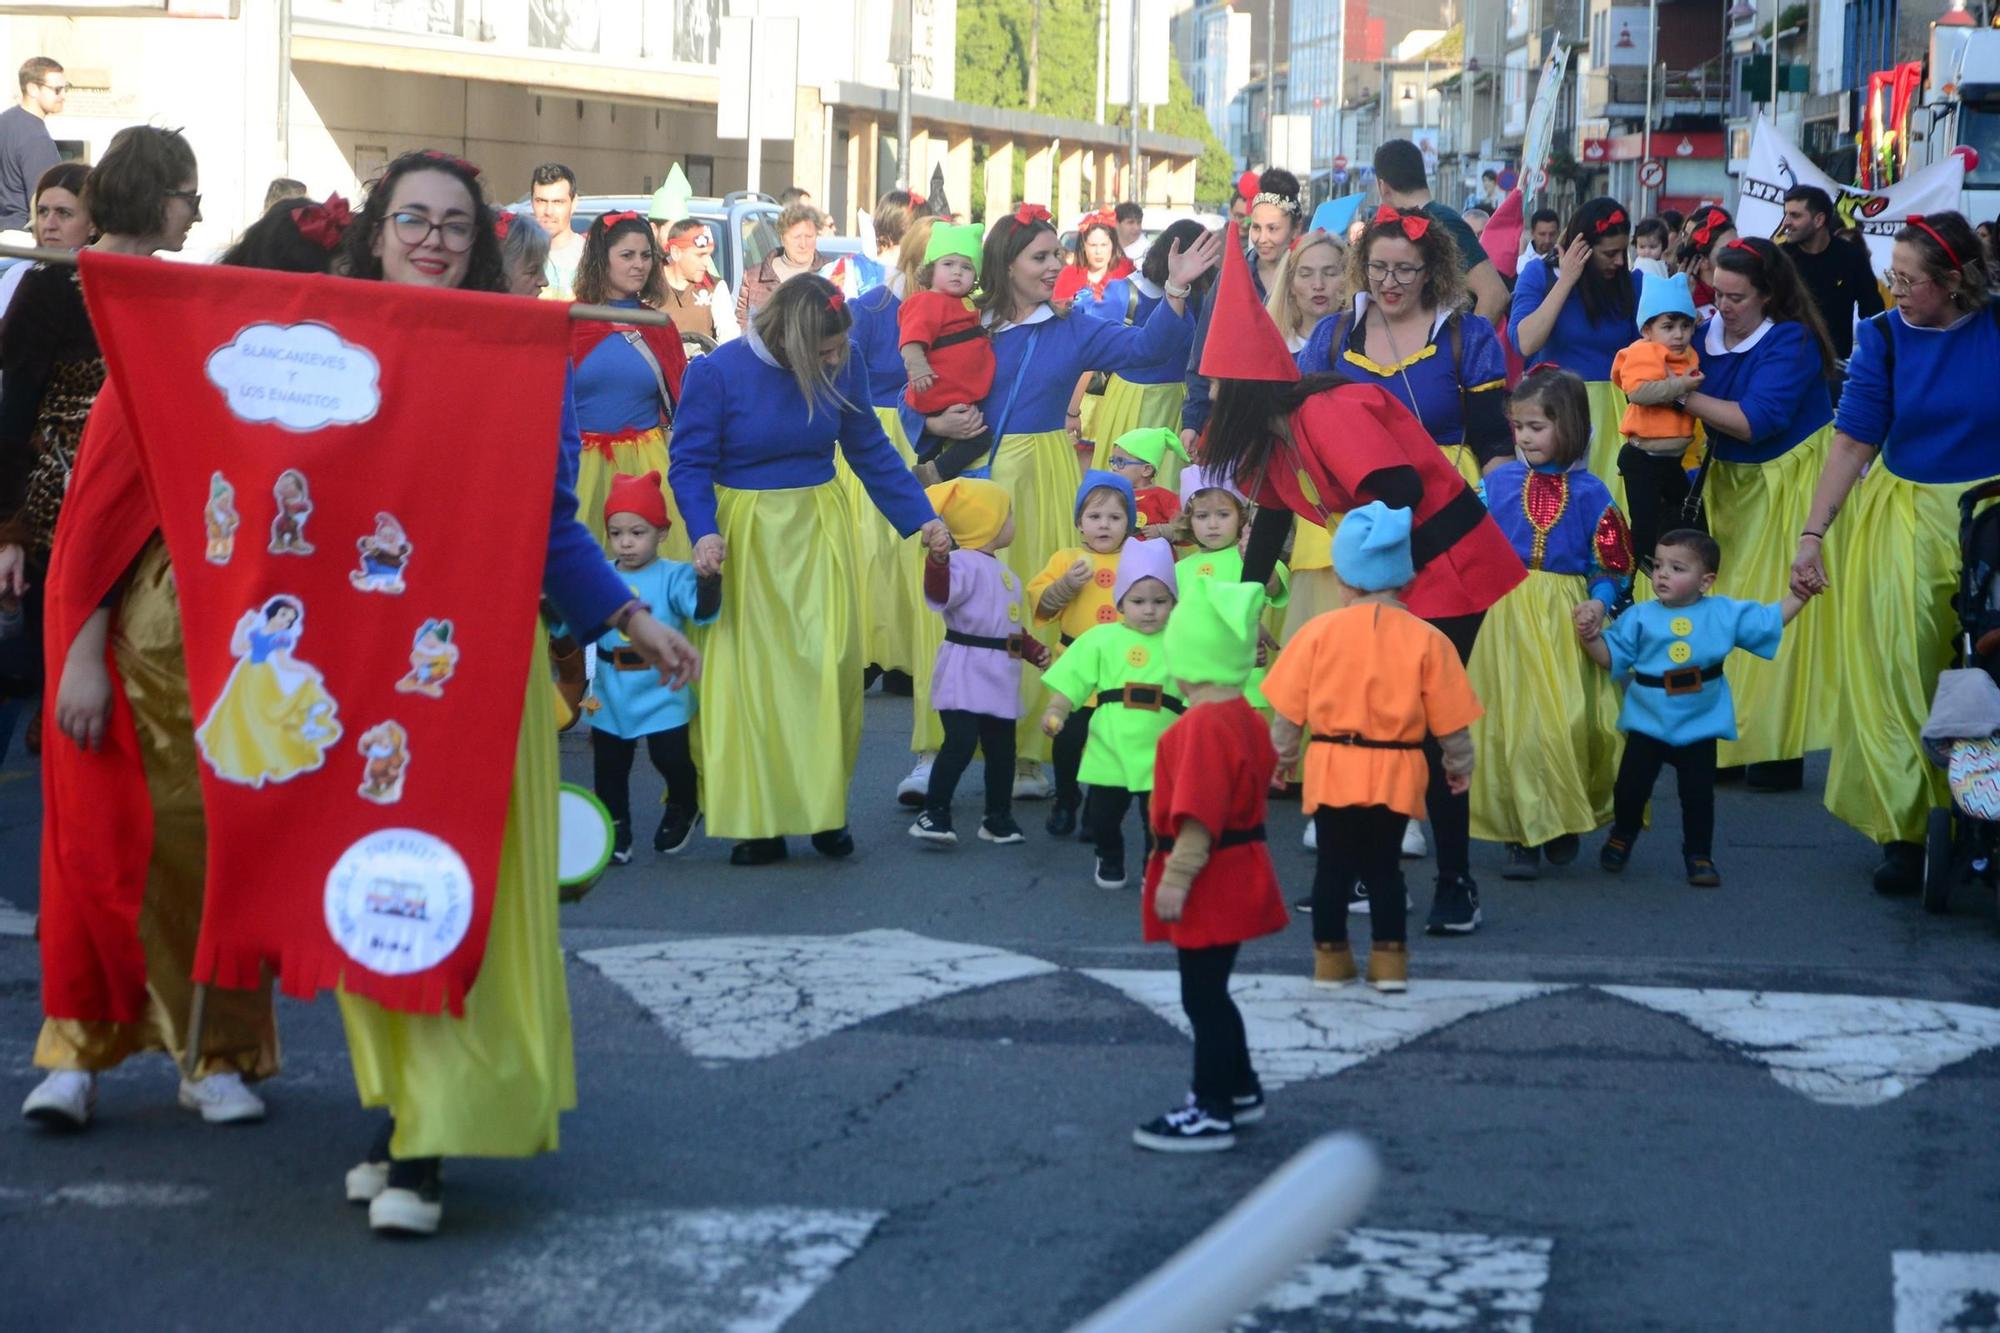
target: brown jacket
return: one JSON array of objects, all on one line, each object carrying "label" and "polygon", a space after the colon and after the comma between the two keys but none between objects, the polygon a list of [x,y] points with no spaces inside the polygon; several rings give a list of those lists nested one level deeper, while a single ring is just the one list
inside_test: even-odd
[{"label": "brown jacket", "polygon": [[[752,312],[761,307],[782,280],[775,269],[775,260],[782,254],[782,250],[774,252],[744,274],[737,296],[736,313],[738,325],[747,329]],[[826,263],[816,251],[808,263],[807,272],[818,272]]]}]

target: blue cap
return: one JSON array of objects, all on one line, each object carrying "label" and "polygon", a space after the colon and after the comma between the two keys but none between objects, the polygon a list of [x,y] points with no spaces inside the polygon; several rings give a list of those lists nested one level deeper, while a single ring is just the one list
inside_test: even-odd
[{"label": "blue cap", "polygon": [[1392,509],[1377,500],[1347,513],[1340,521],[1333,538],[1333,563],[1339,579],[1348,586],[1363,592],[1393,591],[1409,584],[1415,578],[1410,545],[1412,515],[1409,509]]},{"label": "blue cap", "polygon": [[1314,212],[1310,225],[1310,230],[1321,230],[1337,236],[1343,236],[1361,207],[1365,197],[1359,193],[1322,202]]},{"label": "blue cap", "polygon": [[1139,524],[1134,490],[1130,482],[1120,474],[1106,470],[1090,469],[1085,472],[1075,496],[1073,508],[1073,523],[1080,524],[1081,512],[1088,494],[1100,489],[1112,489],[1122,495],[1127,514],[1129,528],[1136,529]]},{"label": "blue cap", "polygon": [[1637,313],[1637,328],[1642,332],[1651,319],[1664,314],[1682,314],[1692,322],[1698,322],[1688,274],[1679,273],[1665,279],[1649,272],[1643,276],[1643,282]]}]

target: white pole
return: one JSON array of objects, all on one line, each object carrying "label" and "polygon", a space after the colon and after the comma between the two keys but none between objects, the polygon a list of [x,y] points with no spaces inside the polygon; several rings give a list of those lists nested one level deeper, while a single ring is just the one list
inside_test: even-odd
[{"label": "white pole", "polygon": [[[1652,129],[1654,121],[1654,85],[1658,43],[1658,0],[1649,0],[1649,34],[1645,116],[1642,135],[1641,173],[1645,172],[1652,159]],[[1650,214],[1655,211],[1652,205],[1653,187],[1645,185],[1642,178],[1640,199],[1642,214]]]},{"label": "white pole", "polygon": [[1128,112],[1130,136],[1128,182],[1128,198],[1133,202],[1144,204],[1144,191],[1140,178],[1139,84],[1140,80],[1141,0],[1131,0],[1130,79]]},{"label": "white pole", "polygon": [[753,3],[749,42],[749,76],[745,94],[749,102],[746,131],[746,190],[754,194],[761,190],[761,141],[759,135],[759,65],[757,48],[760,25]]}]

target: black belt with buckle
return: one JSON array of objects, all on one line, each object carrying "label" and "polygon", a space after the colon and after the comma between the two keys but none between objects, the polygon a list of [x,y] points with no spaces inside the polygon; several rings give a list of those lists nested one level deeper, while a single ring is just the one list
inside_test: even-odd
[{"label": "black belt with buckle", "polygon": [[[1213,839],[1211,845],[1212,851],[1249,844],[1266,842],[1267,838],[1266,826],[1261,823],[1250,828],[1225,830]],[[1176,840],[1172,835],[1154,838],[1154,850],[1163,854],[1171,854]]]},{"label": "black belt with buckle", "polygon": [[945,641],[963,646],[1006,652],[1011,658],[1022,658],[1027,635],[1018,632],[1005,637],[975,635],[955,630],[946,630],[944,637]]},{"label": "black belt with buckle", "polygon": [[1059,635],[1059,641],[1060,645],[1066,647],[1072,645],[1076,642],[1076,636],[1065,633]]},{"label": "black belt with buckle", "polygon": [[1689,667],[1669,671],[1657,677],[1634,672],[1631,678],[1634,683],[1642,686],[1662,689],[1670,696],[1700,693],[1704,683],[1721,678],[1724,674],[1723,666],[1719,664],[1705,669]]},{"label": "black belt with buckle", "polygon": [[1336,735],[1312,734],[1310,740],[1316,742],[1363,748],[1403,750],[1416,750],[1422,748],[1422,742],[1379,740],[1354,734],[1340,734]]},{"label": "black belt with buckle", "polygon": [[1098,708],[1108,704],[1120,704],[1128,708],[1144,711],[1158,711],[1163,708],[1176,714],[1185,713],[1186,705],[1182,700],[1166,693],[1162,686],[1129,684],[1119,689],[1099,692],[1096,697]]},{"label": "black belt with buckle", "polygon": [[600,654],[601,657],[607,658],[613,669],[619,671],[638,671],[651,669],[650,664],[635,650],[628,648],[614,648]]}]

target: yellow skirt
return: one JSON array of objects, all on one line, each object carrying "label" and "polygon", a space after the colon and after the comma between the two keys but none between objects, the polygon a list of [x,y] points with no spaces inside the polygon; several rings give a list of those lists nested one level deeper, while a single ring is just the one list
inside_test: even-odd
[{"label": "yellow skirt", "polygon": [[[1089,438],[1095,441],[1091,467],[1107,469],[1110,448],[1119,437],[1135,429],[1161,427],[1179,431],[1186,390],[1184,379],[1165,384],[1135,384],[1113,373],[1090,422]],[[1154,484],[1178,494],[1182,459],[1170,451],[1157,469]]]},{"label": "yellow skirt", "polygon": [[[843,458],[837,460],[836,476],[846,495],[854,526],[853,553],[864,662],[884,669],[913,673],[917,618],[928,613],[921,600],[918,582],[906,577],[906,567],[921,569],[922,547],[917,537],[901,538],[876,507],[862,483]],[[875,408],[890,440],[906,465],[914,463],[914,451],[905,438],[897,408]]]},{"label": "yellow skirt", "polygon": [[1586,383],[1592,433],[1589,454],[1588,469],[1605,483],[1622,512],[1629,512],[1617,461],[1624,442],[1621,424],[1627,401],[1622,391],[1609,381],[1592,381]]},{"label": "yellow skirt", "polygon": [[1621,700],[1609,674],[1590,660],[1577,641],[1571,618],[1575,606],[1590,596],[1583,576],[1536,571],[1490,609],[1468,664],[1468,676],[1486,712],[1471,728],[1478,762],[1470,795],[1472,837],[1536,847],[1565,834],[1588,834],[1611,821],[1613,787],[1624,741],[1616,726]]},{"label": "yellow skirt", "polygon": [[[1011,545],[999,553],[1004,563],[1024,584],[1043,569],[1055,551],[1079,544],[1072,514],[1081,474],[1076,452],[1063,431],[1008,435],[1001,440],[992,470],[992,480],[1006,488],[1011,498],[1017,533]],[[942,743],[942,728],[929,702],[929,686],[943,632],[941,617],[926,609],[922,618],[915,686],[912,747],[916,752],[935,751]],[[1023,715],[1017,731],[1017,761],[1047,762],[1051,744],[1039,727],[1044,692],[1039,671],[1024,663],[1022,671]],[[1051,623],[1036,634],[1053,646],[1060,637],[1057,626]],[[921,580],[921,567],[913,564],[908,576],[914,583]]]},{"label": "yellow skirt", "polygon": [[603,448],[592,446],[588,434],[580,456],[576,489],[579,501],[578,516],[602,546],[605,539],[605,508],[614,476],[640,476],[656,470],[661,476],[670,528],[658,546],[661,558],[685,562],[692,560],[692,546],[670,488],[666,485],[668,478],[670,437],[660,426],[614,439],[608,458]]},{"label": "yellow skirt", "polygon": [[743,839],[812,834],[847,824],[847,797],[861,739],[861,644],[851,552],[852,520],[843,488],[831,481],[821,486],[757,491],[717,487],[719,526],[728,548],[721,616],[700,636],[705,647],[699,747],[708,829],[717,837]]},{"label": "yellow skirt", "polygon": [[390,1152],[397,1157],[526,1157],[558,1148],[560,1113],[576,1105],[570,1014],[557,919],[556,869],[558,757],[543,635],[537,627],[530,657],[530,678],[517,741],[514,776],[484,958],[460,1016],[400,1013],[344,991],[337,994],[362,1105],[388,1107],[396,1123]]},{"label": "yellow skirt", "polygon": [[[1833,598],[1817,599],[1786,629],[1777,658],[1768,661],[1746,652],[1730,653],[1724,670],[1733,698],[1739,739],[1718,743],[1718,764],[1726,766],[1794,759],[1832,744],[1834,719],[1828,702],[1838,694],[1838,608]],[[1765,465],[1712,461],[1704,495],[1711,531],[1724,553],[1715,593],[1744,600],[1773,603],[1786,596],[1798,535],[1806,526],[1812,495],[1826,458],[1832,431],[1831,425]]]},{"label": "yellow skirt", "polygon": [[[42,1068],[103,1071],[142,1051],[164,1050],[178,1063],[184,1050],[193,995],[191,973],[202,920],[205,879],[205,823],[177,600],[164,544],[155,536],[142,553],[114,617],[112,648],[136,726],[155,830],[137,930],[147,963],[147,1016],[133,1023],[45,1019],[33,1059]],[[209,989],[198,1075],[232,1071],[254,1081],[279,1073],[280,1051],[269,980],[250,990]]]},{"label": "yellow skirt", "polygon": [[[1878,843],[1923,841],[1928,810],[1950,802],[1946,774],[1926,759],[1919,741],[1939,672],[1949,664],[1957,621],[1950,604],[1959,579],[1958,500],[1967,485],[1924,485],[1897,477],[1878,462],[1857,485],[1840,520],[1841,542],[1828,574],[1838,636],[1836,669],[1841,688],[1831,694],[1835,726],[1824,806],[1836,817]],[[1809,604],[1801,620],[1823,609]]]}]

